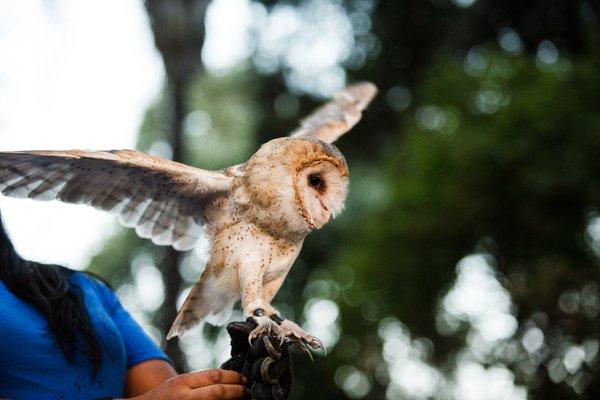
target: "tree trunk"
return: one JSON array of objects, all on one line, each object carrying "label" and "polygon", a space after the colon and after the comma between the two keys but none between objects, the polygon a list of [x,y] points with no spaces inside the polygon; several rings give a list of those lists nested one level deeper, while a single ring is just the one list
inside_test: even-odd
[{"label": "tree trunk", "polygon": [[[182,285],[179,269],[181,254],[173,248],[169,246],[166,250],[162,269],[165,287],[165,299],[159,317],[158,326],[165,335],[168,331],[177,314],[176,304]],[[185,81],[176,80],[169,83],[168,87],[171,103],[172,115],[171,113],[170,129],[171,133],[169,141],[172,147],[172,158],[174,161],[183,162],[182,145],[182,133],[183,120],[186,114],[185,105],[185,90],[187,85]],[[179,340],[174,338],[167,342],[165,350],[173,362],[177,371],[182,372],[185,368],[185,357],[178,344]]]},{"label": "tree trunk", "polygon": [[[145,4],[150,20],[156,46],[162,56],[167,76],[167,87],[170,100],[170,116],[169,131],[166,137],[172,148],[172,160],[180,162],[186,162],[182,147],[183,121],[186,115],[186,101],[185,96],[193,76],[202,70],[201,53],[205,36],[205,13],[210,0],[146,0]],[[177,315],[176,302],[182,288],[182,282],[179,272],[180,254],[170,246],[166,251],[162,266],[165,288],[165,300],[157,315],[157,323],[164,336]],[[181,373],[185,368],[185,357],[178,344],[178,339],[173,339],[166,344],[165,351],[172,360],[176,369]]]}]

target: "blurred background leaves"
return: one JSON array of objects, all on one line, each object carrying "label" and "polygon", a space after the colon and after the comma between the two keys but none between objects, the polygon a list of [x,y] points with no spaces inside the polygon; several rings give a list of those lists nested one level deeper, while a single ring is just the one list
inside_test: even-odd
[{"label": "blurred background leaves", "polygon": [[[313,362],[297,355],[293,398],[352,399],[591,399],[600,397],[600,378],[598,371],[600,292],[600,62],[598,5],[592,1],[432,0],[212,0],[146,0],[145,5],[166,72],[165,88],[146,112],[137,141],[138,149],[206,168],[219,168],[245,161],[262,142],[288,133],[299,119],[345,83],[365,79],[375,82],[382,91],[359,125],[337,143],[351,165],[352,183],[346,211],[326,228],[311,235],[275,303],[282,313],[324,340],[330,354]],[[158,342],[163,340],[166,327],[206,261],[201,249],[183,254],[155,246],[125,230],[117,230],[87,267],[110,280],[122,300]],[[205,325],[166,348],[181,370],[215,367],[227,358],[228,340],[222,328]],[[243,35],[224,47],[216,38],[235,23],[244,25]]]}]

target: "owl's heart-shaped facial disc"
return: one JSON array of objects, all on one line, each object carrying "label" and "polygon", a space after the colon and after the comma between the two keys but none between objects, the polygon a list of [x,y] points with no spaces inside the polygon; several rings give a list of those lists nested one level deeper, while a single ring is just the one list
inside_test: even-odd
[{"label": "owl's heart-shaped facial disc", "polygon": [[332,218],[341,212],[343,208],[347,192],[348,178],[345,169],[340,169],[338,165],[328,161],[318,161],[300,170],[298,180],[303,205],[307,214],[307,218],[313,229],[318,229],[325,225]]}]

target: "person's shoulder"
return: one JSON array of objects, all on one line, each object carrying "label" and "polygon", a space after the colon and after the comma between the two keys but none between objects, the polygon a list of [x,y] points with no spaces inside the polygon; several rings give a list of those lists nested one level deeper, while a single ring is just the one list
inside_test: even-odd
[{"label": "person's shoulder", "polygon": [[74,282],[81,285],[101,288],[104,290],[110,290],[108,283],[104,279],[97,275],[93,273],[86,271],[70,270],[70,278]]},{"label": "person's shoulder", "polygon": [[83,292],[91,291],[101,298],[107,305],[113,304],[115,295],[113,291],[103,279],[91,273],[80,271],[71,271],[70,281],[80,287]]}]

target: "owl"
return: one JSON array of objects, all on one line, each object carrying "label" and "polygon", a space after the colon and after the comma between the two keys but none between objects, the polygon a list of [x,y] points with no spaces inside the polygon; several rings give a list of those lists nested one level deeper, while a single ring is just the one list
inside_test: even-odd
[{"label": "owl", "polygon": [[139,236],[151,239],[156,245],[170,245],[181,251],[193,249],[202,239],[210,242],[208,261],[198,281],[190,291],[166,338],[182,335],[204,319],[217,324],[225,322],[236,302],[240,300],[245,317],[254,319],[257,325],[248,340],[267,334],[298,344],[303,350],[324,348],[321,341],[303,330],[296,323],[283,318],[271,304],[299,253],[305,238],[311,231],[319,229],[343,210],[348,188],[349,170],[343,155],[332,143],[360,120],[363,111],[376,94],[376,88],[372,83],[364,82],[352,85],[334,94],[333,99],[307,117],[289,137],[278,138],[263,144],[247,162],[217,171],[204,170],[131,150],[95,151],[52,151],[0,152],[0,190],[3,195],[15,197],[86,204],[118,215],[123,225],[134,228]]}]

